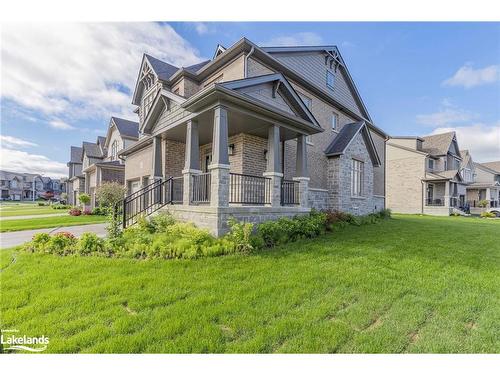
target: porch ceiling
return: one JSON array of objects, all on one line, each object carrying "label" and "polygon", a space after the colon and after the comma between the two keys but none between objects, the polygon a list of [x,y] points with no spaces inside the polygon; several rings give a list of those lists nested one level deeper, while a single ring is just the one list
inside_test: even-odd
[{"label": "porch ceiling", "polygon": [[[228,136],[244,133],[267,139],[268,135],[268,128],[276,122],[232,108],[228,108]],[[200,144],[206,144],[212,142],[214,115],[214,110],[210,109],[200,114],[195,118],[198,122],[199,128],[199,140]],[[186,134],[186,123],[184,123],[164,131],[163,136],[168,139],[185,142]],[[283,141],[296,138],[299,134],[297,131],[282,126],[280,129],[280,140]]]}]

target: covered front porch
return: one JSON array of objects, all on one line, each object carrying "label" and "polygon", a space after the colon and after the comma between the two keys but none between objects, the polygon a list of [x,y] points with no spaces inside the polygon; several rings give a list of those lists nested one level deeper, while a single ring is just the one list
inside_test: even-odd
[{"label": "covered front porch", "polygon": [[424,193],[425,193],[423,205],[423,214],[448,216],[456,209],[463,211],[466,205],[465,188],[463,184],[449,180],[437,180],[433,179],[424,181]]},{"label": "covered front porch", "polygon": [[[183,121],[158,128],[153,135],[153,166],[154,182],[133,194],[124,207],[124,211],[132,214],[124,219],[133,221],[137,212],[144,211],[144,207],[151,206],[150,211],[165,209],[181,220],[193,222],[199,226],[208,229],[217,236],[227,232],[227,221],[231,218],[255,223],[309,212],[308,201],[307,136],[322,130],[311,115],[307,117],[304,108],[301,116],[291,109],[287,112],[276,108],[257,105],[245,97],[235,97],[224,92],[207,101],[205,96],[184,105],[191,114]],[[283,171],[285,164],[283,157],[284,141],[296,140],[296,158],[285,162],[295,164],[295,175],[285,180]]]}]

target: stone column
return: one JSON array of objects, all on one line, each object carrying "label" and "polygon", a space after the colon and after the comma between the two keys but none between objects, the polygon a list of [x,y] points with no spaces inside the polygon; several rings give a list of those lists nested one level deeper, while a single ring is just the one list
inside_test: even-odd
[{"label": "stone column", "polygon": [[281,170],[280,133],[280,128],[276,125],[271,125],[268,130],[268,139],[267,162],[267,168],[263,175],[271,179],[270,188],[271,189],[270,196],[270,205],[273,207],[279,207],[281,204],[281,181],[283,177],[283,174]]},{"label": "stone column", "polygon": [[451,182],[447,181],[445,183],[444,201],[444,206],[449,208],[450,206],[450,183]]},{"label": "stone column", "polygon": [[199,133],[198,122],[195,120],[188,120],[186,127],[185,159],[184,169],[182,170],[183,178],[183,204],[188,206],[191,202],[191,195],[193,183],[193,175],[201,173],[199,157]]},{"label": "stone column", "polygon": [[309,181],[307,165],[307,150],[306,135],[299,135],[297,139],[296,176],[292,179],[299,182],[299,204],[301,208],[306,208],[309,206],[308,201],[308,187]]},{"label": "stone column", "polygon": [[213,130],[212,153],[212,162],[209,167],[211,175],[211,181],[210,204],[213,207],[227,207],[229,204],[229,186],[230,182],[229,177],[229,172],[230,168],[228,150],[228,122],[227,109],[222,106],[217,106],[214,110],[214,123]]}]

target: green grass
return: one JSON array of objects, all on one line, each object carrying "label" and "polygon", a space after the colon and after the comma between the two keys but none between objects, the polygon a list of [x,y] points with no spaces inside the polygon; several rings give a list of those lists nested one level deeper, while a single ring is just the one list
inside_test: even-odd
[{"label": "green grass", "polygon": [[62,226],[69,226],[106,222],[106,216],[90,215],[72,216],[69,215],[65,216],[59,216],[27,219],[5,220],[0,220],[0,232],[5,232],[25,230],[57,227]]},{"label": "green grass", "polygon": [[306,240],[251,255],[176,261],[64,257],[28,254],[15,250],[1,251],[1,312],[3,329],[18,329],[20,335],[47,335],[50,339],[47,352],[251,352],[386,353],[419,352],[500,352],[500,247],[499,243],[500,221],[468,218],[446,218],[407,216],[397,216],[381,223],[359,227],[351,226],[313,240]]},{"label": "green grass", "polygon": [[67,213],[70,210],[56,210],[49,206],[38,206],[36,202],[34,203],[0,203],[0,217],[8,217],[30,215],[55,214]]}]

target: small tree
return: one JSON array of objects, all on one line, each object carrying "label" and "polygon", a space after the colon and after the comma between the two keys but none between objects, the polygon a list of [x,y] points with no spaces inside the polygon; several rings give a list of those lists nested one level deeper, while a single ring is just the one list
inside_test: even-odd
[{"label": "small tree", "polygon": [[91,200],[90,195],[83,193],[81,195],[80,193],[78,198],[80,203],[84,206],[88,205],[89,204]]},{"label": "small tree", "polygon": [[126,188],[123,185],[116,182],[105,182],[97,188],[96,193],[96,200],[98,201],[99,205],[108,209],[113,207],[119,202],[123,199],[126,192]]},{"label": "small tree", "polygon": [[60,200],[65,203],[66,203],[68,198],[68,194],[64,192],[60,194]]}]

